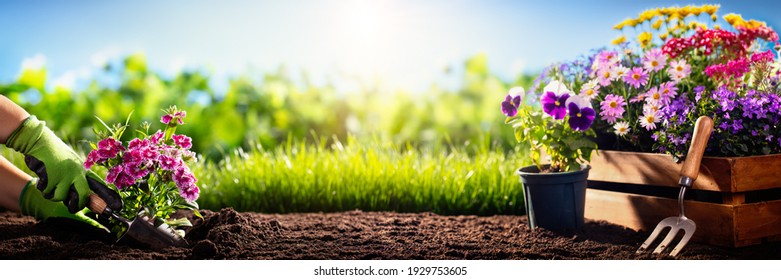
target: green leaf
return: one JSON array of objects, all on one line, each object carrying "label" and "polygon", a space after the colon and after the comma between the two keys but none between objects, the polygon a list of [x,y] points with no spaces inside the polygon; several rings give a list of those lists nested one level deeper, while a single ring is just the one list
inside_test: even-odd
[{"label": "green leaf", "polygon": [[192,223],[186,218],[181,218],[177,219],[172,219],[166,220],[166,224],[167,224],[173,228],[184,227],[182,226],[191,227],[192,225]]}]

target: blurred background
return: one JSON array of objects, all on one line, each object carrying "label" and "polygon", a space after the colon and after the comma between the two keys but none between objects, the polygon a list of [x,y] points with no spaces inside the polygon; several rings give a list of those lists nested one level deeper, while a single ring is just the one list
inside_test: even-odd
[{"label": "blurred background", "polygon": [[[523,149],[515,146],[511,129],[505,126],[499,105],[510,87],[520,85],[528,88],[539,72],[550,63],[573,59],[594,49],[606,46],[622,33],[611,27],[652,7],[721,4],[719,15],[735,13],[776,26],[781,25],[780,1],[724,1],[720,3],[697,1],[524,1],[398,0],[394,1],[326,0],[258,1],[32,1],[0,1],[0,92],[47,122],[58,135],[81,150],[87,150],[86,141],[95,141],[94,128],[101,128],[96,116],[110,123],[123,122],[130,115],[130,125],[149,120],[155,128],[163,109],[173,104],[188,112],[187,123],[179,132],[189,135],[203,160],[198,167],[205,197],[227,194],[215,189],[226,184],[257,189],[256,196],[268,196],[265,182],[246,183],[238,178],[251,175],[228,172],[255,154],[273,161],[282,154],[295,159],[296,152],[312,147],[314,153],[333,154],[332,145],[350,142],[359,147],[387,154],[387,166],[397,166],[398,155],[414,150],[414,162],[444,166],[455,154],[464,153],[463,164],[450,171],[457,180],[455,198],[478,170],[494,183],[474,183],[477,189],[461,206],[483,209],[477,198],[489,192],[495,202],[490,211],[519,212],[516,183],[512,170],[527,162]],[[412,184],[423,175],[439,179],[428,181],[431,187],[441,185],[442,174],[434,172],[409,175],[395,184]],[[334,172],[326,168],[303,168],[301,176],[314,172]],[[320,190],[308,200],[321,201],[328,192]],[[428,210],[429,203],[417,196],[421,209]],[[221,198],[218,203],[236,205],[232,200]],[[311,188],[322,189],[322,182],[315,180]],[[286,205],[275,211],[294,211]],[[349,161],[337,155],[331,161]],[[399,197],[387,194],[387,203]],[[497,184],[507,188],[494,193]],[[369,180],[366,184],[388,184]],[[348,203],[338,207],[359,207]]]}]

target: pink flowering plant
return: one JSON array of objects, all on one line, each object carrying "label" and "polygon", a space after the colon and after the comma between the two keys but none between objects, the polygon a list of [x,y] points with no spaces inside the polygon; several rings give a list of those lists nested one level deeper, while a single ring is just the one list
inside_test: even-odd
[{"label": "pink flowering plant", "polygon": [[[538,77],[530,91],[534,93],[551,81],[559,82],[583,99],[587,99],[598,112],[592,125],[601,149],[670,153],[676,158],[684,157],[691,139],[694,123],[699,116],[710,116],[716,125],[705,154],[716,156],[738,156],[781,153],[781,128],[778,124],[781,119],[781,68],[778,61],[780,47],[778,34],[763,22],[743,19],[740,15],[728,14],[720,21],[717,15],[718,4],[654,9],[645,11],[636,18],[630,18],[613,27],[624,34],[613,41],[614,47],[600,49],[573,61],[551,65]],[[636,34],[636,40],[629,41],[625,38],[629,34]],[[537,94],[548,94],[545,89]]]},{"label": "pink flowering plant", "polygon": [[[560,82],[553,80],[545,88],[542,95],[538,98],[526,98],[524,89],[520,87],[512,88],[501,105],[503,113],[507,116],[505,123],[514,127],[516,140],[529,146],[533,161],[541,172],[564,172],[581,170],[583,164],[589,161],[593,150],[598,147],[592,140],[595,134],[590,128],[596,115],[588,99],[576,95]],[[550,158],[550,164],[547,170],[543,168],[543,153]]]},{"label": "pink flowering plant", "polygon": [[91,144],[93,149],[88,155],[84,165],[85,169],[102,167],[107,169],[105,181],[118,189],[124,204],[119,214],[131,220],[139,215],[162,219],[173,228],[192,225],[186,218],[172,219],[171,215],[179,209],[191,211],[200,218],[196,201],[199,195],[197,180],[186,163],[196,160],[195,152],[190,151],[193,142],[189,136],[174,133],[177,127],[184,124],[186,113],[173,106],[166,110],[160,121],[165,125],[165,129],[150,133],[150,125],[147,121],[141,125],[141,129],[136,131],[137,136],[124,145],[120,140],[128,127],[127,123],[123,125],[119,124],[111,127],[104,123],[105,131],[95,131],[100,141]]}]

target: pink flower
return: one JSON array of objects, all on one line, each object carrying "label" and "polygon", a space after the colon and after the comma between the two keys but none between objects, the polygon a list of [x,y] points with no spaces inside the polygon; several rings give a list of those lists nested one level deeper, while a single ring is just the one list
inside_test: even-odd
[{"label": "pink flower", "polygon": [[181,162],[177,158],[166,155],[160,155],[158,159],[160,166],[163,170],[167,170],[171,171],[176,170],[178,166],[179,167]]},{"label": "pink flower", "polygon": [[112,138],[107,138],[98,142],[98,148],[97,153],[100,158],[100,160],[113,158],[117,156],[119,152],[124,151],[125,149],[120,142]]},{"label": "pink flower", "polygon": [[606,120],[610,124],[614,123],[617,119],[622,118],[622,116],[625,111],[624,107],[626,103],[623,97],[618,95],[610,94],[605,97],[605,100],[600,103],[600,115],[602,120]]},{"label": "pink flower", "polygon": [[664,83],[659,86],[659,91],[662,95],[663,99],[668,101],[674,98],[677,94],[677,92],[678,88],[677,88],[675,83],[671,81],[669,81]]},{"label": "pink flower", "polygon": [[648,81],[648,75],[643,68],[638,67],[634,67],[628,72],[623,76],[623,80],[628,84],[633,86],[635,88],[639,88],[645,85]]},{"label": "pink flower", "polygon": [[152,135],[149,139],[152,144],[159,145],[162,141],[165,135],[164,134],[162,131],[158,130],[155,134]]},{"label": "pink flower", "polygon": [[133,149],[146,147],[150,145],[150,141],[146,139],[142,140],[138,138],[135,138],[128,143],[128,149]]},{"label": "pink flower", "polygon": [[192,146],[191,138],[187,136],[183,135],[176,135],[176,134],[172,136],[172,137],[176,145],[184,149],[190,149]]},{"label": "pink flower", "polygon": [[640,119],[640,125],[645,128],[649,131],[655,129],[656,127],[656,123],[660,122],[660,118],[659,113],[658,111],[654,111],[646,110],[643,115]]},{"label": "pink flower", "polygon": [[138,149],[132,149],[125,153],[124,154],[123,158],[123,162],[128,163],[136,163],[134,164],[140,163],[143,159],[141,151]]},{"label": "pink flower", "polygon": [[660,92],[658,87],[653,87],[645,94],[646,98],[646,103],[657,105],[666,104],[669,100],[665,99],[665,98],[661,92]]},{"label": "pink flower", "polygon": [[674,60],[670,62],[670,67],[667,71],[671,79],[677,83],[691,74],[691,66],[683,59],[677,59],[679,60]]},{"label": "pink flower", "polygon": [[614,81],[617,77],[616,73],[613,68],[614,67],[603,67],[598,70],[597,74],[597,78],[601,86],[609,86],[613,80]]},{"label": "pink flower", "polygon": [[160,121],[165,124],[169,124],[173,118],[173,115],[167,114],[162,116]]},{"label": "pink flower", "polygon": [[773,62],[775,56],[771,50],[767,50],[766,52],[756,53],[752,54],[751,58],[751,62],[754,63],[766,63]]},{"label": "pink flower", "polygon": [[106,178],[106,182],[108,183],[115,184],[119,175],[123,172],[123,167],[122,165],[118,165],[111,168],[110,168],[107,174]]},{"label": "pink flower", "polygon": [[141,164],[134,163],[130,163],[125,165],[124,169],[127,175],[131,176],[134,180],[140,179],[148,175],[150,172],[149,168],[146,167],[143,163]]},{"label": "pink flower", "polygon": [[182,197],[188,202],[192,202],[198,199],[199,195],[199,188],[194,184],[192,184],[181,188],[179,188],[179,192]]},{"label": "pink flower", "polygon": [[658,49],[653,49],[648,51],[645,55],[643,59],[643,67],[647,72],[658,71],[663,69],[666,65],[667,57],[661,50],[657,48]]},{"label": "pink flower", "polygon": [[99,155],[98,150],[92,150],[88,155],[83,165],[84,169],[90,169],[94,164],[98,163],[101,159]]},{"label": "pink flower", "polygon": [[179,125],[180,124],[184,124],[183,120],[186,116],[186,112],[184,111],[177,111],[172,114],[167,114],[162,116],[160,121],[165,124],[170,124],[172,120],[176,119]]}]

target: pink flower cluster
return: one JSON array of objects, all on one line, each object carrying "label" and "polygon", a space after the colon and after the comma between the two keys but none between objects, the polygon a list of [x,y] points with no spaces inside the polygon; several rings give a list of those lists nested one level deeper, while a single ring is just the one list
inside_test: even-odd
[{"label": "pink flower cluster", "polygon": [[774,61],[775,57],[774,53],[770,50],[768,50],[764,52],[756,53],[752,54],[751,58],[751,62],[752,64],[761,63],[769,63]]},{"label": "pink flower cluster", "polygon": [[[199,189],[196,184],[197,180],[185,163],[185,159],[194,157],[194,153],[188,150],[192,147],[192,140],[189,136],[173,134],[169,142],[165,140],[165,132],[158,131],[144,139],[136,138],[130,141],[125,148],[119,140],[111,138],[102,139],[97,145],[98,149],[91,151],[88,155],[83,168],[88,169],[97,164],[108,168],[106,179],[108,183],[113,184],[120,190],[134,185],[140,180],[148,179],[150,175],[154,174],[158,175],[162,183],[174,181],[181,196],[188,202],[195,201],[199,195]],[[184,114],[167,119],[170,123],[176,117],[180,121]],[[161,121],[165,123],[165,116]]]},{"label": "pink flower cluster", "polygon": [[731,77],[735,78],[739,78],[750,71],[750,62],[745,58],[739,58],[741,59],[732,60],[724,64],[717,64],[706,67],[705,72],[709,77],[712,77],[728,79]]}]

